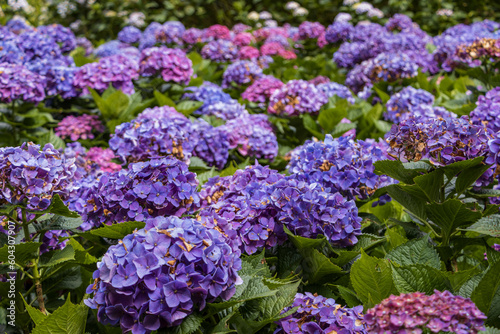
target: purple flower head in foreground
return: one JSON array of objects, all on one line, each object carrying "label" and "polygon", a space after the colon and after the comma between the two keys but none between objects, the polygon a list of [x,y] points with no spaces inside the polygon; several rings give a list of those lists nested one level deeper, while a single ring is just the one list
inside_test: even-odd
[{"label": "purple flower head in foreground", "polygon": [[295,116],[306,113],[313,114],[317,114],[322,106],[328,102],[327,96],[315,86],[303,80],[291,80],[280,88],[274,91],[270,98],[268,112],[276,115]]},{"label": "purple flower head in foreground", "polygon": [[266,115],[248,114],[227,121],[225,125],[221,126],[222,130],[228,134],[231,149],[236,148],[240,154],[244,156],[269,159],[272,160],[278,155],[278,145],[276,136],[272,129],[271,125],[268,120]]},{"label": "purple flower head in foreground", "polygon": [[75,174],[77,168],[74,159],[67,159],[50,144],[45,145],[42,150],[38,144],[26,143],[19,147],[8,147],[0,149],[0,200],[0,204],[17,204],[24,203],[29,210],[44,210],[49,207],[53,196],[58,194],[64,201],[72,190],[74,180],[78,177]]},{"label": "purple flower head in foreground", "polygon": [[212,41],[205,45],[202,49],[201,54],[205,59],[209,59],[217,63],[233,61],[233,60],[237,59],[238,55],[238,50],[237,46],[232,43],[233,42],[226,40],[221,39]]},{"label": "purple flower head in foreground", "polygon": [[192,153],[193,147],[193,143],[188,139],[191,132],[191,121],[178,117],[173,118],[165,118],[151,119],[143,118],[124,123],[116,127],[115,132],[109,142],[110,147],[120,158],[123,162],[135,162],[168,156],[173,156],[182,161],[187,162]]},{"label": "purple flower head in foreground", "polygon": [[5,103],[9,103],[15,100],[20,100],[35,103],[44,100],[45,96],[44,87],[45,89],[45,79],[36,73],[32,72],[22,65],[11,64],[7,63],[0,63],[0,102]]},{"label": "purple flower head in foreground", "polygon": [[54,41],[60,45],[60,48],[63,53],[69,52],[75,49],[77,45],[76,37],[75,36],[71,29],[65,27],[59,24],[50,24],[52,25],[42,26],[38,27],[38,31],[46,35],[51,37]]},{"label": "purple flower head in foreground", "polygon": [[87,86],[100,92],[106,90],[111,85],[116,89],[120,89],[126,94],[130,94],[134,93],[134,86],[132,80],[139,79],[138,69],[138,65],[136,61],[125,56],[121,55],[116,55],[112,56],[106,57],[100,59],[99,62],[86,64],[79,68],[75,75],[74,85],[88,94]]},{"label": "purple flower head in foreground", "polygon": [[500,131],[500,87],[496,87],[489,91],[483,96],[479,96],[477,103],[476,101],[477,106],[470,114],[471,121],[477,125],[483,125],[487,127],[492,133],[496,133]]},{"label": "purple flower head in foreground", "polygon": [[319,295],[306,292],[305,294],[297,293],[294,299],[293,304],[282,311],[283,314],[295,307],[299,307],[294,313],[282,319],[277,322],[278,327],[273,334],[292,334],[313,333],[318,334],[341,333],[363,334],[367,333],[363,320],[363,306],[358,306],[351,308],[347,308],[336,303],[334,299],[324,297]]},{"label": "purple flower head in foreground", "polygon": [[334,82],[325,82],[327,83],[322,83],[316,86],[322,92],[329,98],[335,96],[337,96],[341,98],[346,99],[349,103],[354,104],[355,102],[354,96],[348,88],[338,83]]},{"label": "purple flower head in foreground", "polygon": [[251,83],[263,76],[263,71],[255,62],[246,60],[239,60],[228,66],[225,71],[223,77],[222,88],[229,88],[233,85],[239,86]]},{"label": "purple flower head in foreground", "polygon": [[17,44],[19,48],[23,51],[24,55],[24,62],[30,62],[39,59],[47,58],[50,59],[59,59],[63,58],[62,54],[61,49],[54,39],[48,35],[36,30],[32,30],[21,33],[17,37]]},{"label": "purple flower head in foreground", "polygon": [[483,314],[469,298],[464,298],[460,296],[455,296],[448,291],[442,292],[435,290],[433,295],[429,296],[419,292],[404,294],[397,296],[392,295],[373,308],[367,311],[364,318],[367,328],[367,332],[377,334],[382,334],[390,332],[395,333],[421,333],[425,330],[429,330],[434,333],[443,332],[461,334],[475,334],[484,329],[484,321],[487,317]]},{"label": "purple flower head in foreground", "polygon": [[194,219],[172,217],[147,219],[145,228],[128,235],[116,245],[111,246],[98,264],[93,276],[95,282],[87,288],[87,293],[93,294],[91,298],[84,301],[89,306],[97,310],[98,321],[106,325],[120,326],[123,332],[140,333],[149,333],[159,329],[177,326],[191,313],[204,309],[207,302],[213,302],[219,299],[226,301],[234,295],[236,286],[243,283],[238,273],[241,268],[241,261],[224,240],[218,231],[205,227]]},{"label": "purple flower head in foreground", "polygon": [[73,141],[76,141],[80,139],[94,139],[94,133],[99,133],[104,132],[106,128],[104,126],[99,120],[98,115],[92,115],[84,114],[80,116],[67,116],[60,122],[55,130],[56,134],[63,139],[69,138]]},{"label": "purple flower head in foreground", "polygon": [[424,90],[420,89],[416,89],[410,86],[403,89],[399,92],[391,96],[386,105],[387,111],[384,115],[384,119],[385,119],[394,123],[399,123],[403,114],[407,113],[411,114],[412,108],[421,105],[432,105],[434,102],[434,96],[428,92]]},{"label": "purple flower head in foreground", "polygon": [[136,27],[132,26],[125,26],[118,34],[118,40],[124,43],[132,44],[137,42],[141,39],[142,35],[142,34],[141,30]]},{"label": "purple flower head in foreground", "polygon": [[374,162],[388,158],[383,154],[388,147],[384,142],[378,143],[372,139],[362,140],[354,140],[349,137],[333,138],[328,134],[323,142],[310,141],[292,151],[288,169],[292,173],[300,173],[307,174],[312,181],[317,180],[334,190],[351,199],[357,197],[365,199],[372,195],[377,189],[393,183],[392,179],[386,176],[381,176],[374,173]]},{"label": "purple flower head in foreground", "polygon": [[147,218],[160,216],[181,215],[199,204],[199,199],[196,189],[198,185],[195,174],[189,171],[186,164],[172,157],[154,159],[144,162],[130,164],[127,170],[102,174],[97,183],[84,192],[74,205],[76,211],[80,213],[84,222],[81,227],[84,231],[93,227],[97,227],[103,224],[109,225],[132,220],[143,221]]},{"label": "purple flower head in foreground", "polygon": [[251,102],[259,103],[263,106],[269,99],[275,90],[279,89],[284,85],[282,81],[270,75],[266,75],[255,81],[242,93],[241,97]]},{"label": "purple flower head in foreground", "polygon": [[167,82],[172,81],[185,84],[189,83],[190,79],[193,74],[192,63],[191,61],[181,49],[171,49],[161,46],[163,47],[153,47],[142,50],[139,65],[139,73],[143,76],[152,76],[161,73],[163,80]]}]

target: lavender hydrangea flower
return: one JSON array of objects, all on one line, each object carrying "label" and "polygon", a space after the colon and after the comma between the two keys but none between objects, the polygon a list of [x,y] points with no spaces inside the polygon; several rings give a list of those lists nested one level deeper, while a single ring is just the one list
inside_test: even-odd
[{"label": "lavender hydrangea flower", "polygon": [[228,155],[230,144],[228,135],[223,128],[217,127],[213,127],[203,120],[194,121],[192,128],[190,138],[194,143],[193,155],[201,159],[209,166],[214,166],[219,169],[222,169],[228,160]]},{"label": "lavender hydrangea flower", "polygon": [[[155,28],[154,33],[156,43],[167,44],[182,44],[182,37],[185,30],[184,26],[181,22],[177,21],[169,21]],[[147,32],[145,30],[144,34]]]},{"label": "lavender hydrangea flower", "polygon": [[316,86],[322,92],[329,98],[335,96],[337,96],[341,98],[346,99],[349,103],[354,104],[355,102],[354,96],[348,88],[338,83],[334,82],[329,82],[325,83],[322,83]]},{"label": "lavender hydrangea flower", "polygon": [[[80,94],[77,90],[74,85],[74,81],[75,75],[79,68],[75,67],[59,66],[47,66],[45,75],[46,85],[46,94],[49,96],[53,96],[60,95],[64,99],[68,99],[76,97]],[[41,65],[45,64],[46,62],[45,60]]]},{"label": "lavender hydrangea flower", "polygon": [[409,161],[418,161],[422,159],[429,159],[432,164],[439,166],[444,166],[457,161],[461,161],[486,155],[489,136],[483,126],[473,125],[467,116],[463,116],[460,118],[449,118],[447,119],[410,116],[397,125],[394,125],[386,135],[386,140],[390,147],[388,153],[393,158],[404,162]]},{"label": "lavender hydrangea flower", "polygon": [[222,88],[229,88],[234,84],[237,86],[245,85],[246,84],[251,83],[263,76],[263,72],[261,68],[254,62],[246,60],[239,60],[228,66],[225,71],[223,77]]},{"label": "lavender hydrangea flower", "polygon": [[344,42],[350,39],[352,35],[354,28],[350,22],[337,21],[332,24],[326,28],[325,35],[325,40],[329,43],[334,44],[340,42]]},{"label": "lavender hydrangea flower", "polygon": [[143,76],[152,76],[161,73],[163,80],[167,82],[172,81],[179,83],[188,84],[193,74],[192,62],[181,49],[171,49],[164,47],[153,47],[142,50],[139,65],[139,73]]},{"label": "lavender hydrangea flower", "polygon": [[179,118],[184,120],[188,120],[186,116],[178,112],[175,108],[168,106],[163,106],[159,107],[147,108],[139,114],[136,118],[136,120],[150,120],[166,118]]},{"label": "lavender hydrangea flower", "polygon": [[270,102],[268,108],[268,112],[273,114],[289,116],[297,116],[304,113],[317,114],[322,106],[328,102],[327,96],[315,86],[303,80],[291,80],[273,93],[270,98]]},{"label": "lavender hydrangea flower", "polygon": [[268,120],[266,115],[248,114],[227,121],[225,125],[221,126],[225,132],[229,135],[230,149],[236,148],[241,155],[251,157],[268,159],[272,160],[278,155],[278,145],[276,136]]},{"label": "lavender hydrangea flower", "polygon": [[19,48],[14,40],[0,40],[0,63],[23,64],[24,60],[24,52]]},{"label": "lavender hydrangea flower", "polygon": [[136,27],[132,26],[125,26],[118,34],[118,40],[121,42],[131,44],[136,43],[141,39],[142,35],[142,34],[141,30]]},{"label": "lavender hydrangea flower", "polygon": [[11,64],[7,63],[0,63],[0,101],[3,103],[9,103],[15,100],[20,100],[35,103],[44,100],[45,96],[44,87],[45,89],[45,82],[44,77],[30,71],[22,65]]},{"label": "lavender hydrangea flower", "polygon": [[207,302],[213,302],[219,299],[226,301],[235,293],[236,286],[243,283],[238,274],[241,267],[241,261],[224,240],[219,232],[205,227],[193,219],[172,217],[147,219],[145,228],[128,235],[116,245],[110,247],[102,259],[97,265],[98,269],[94,273],[95,282],[87,288],[87,292],[94,295],[84,303],[97,310],[98,321],[104,324],[121,327],[122,331],[136,333],[148,333],[160,329],[180,325],[185,317],[195,311],[204,309]]},{"label": "lavender hydrangea flower", "polygon": [[435,290],[433,295],[429,296],[419,292],[404,294],[397,296],[392,295],[373,308],[367,311],[364,319],[369,333],[374,333],[381,334],[389,332],[404,332],[421,333],[427,329],[434,333],[443,332],[448,332],[460,334],[478,333],[479,331],[484,330],[484,321],[487,317],[483,314],[469,298],[464,298],[460,296],[455,296],[448,291],[442,292]]},{"label": "lavender hydrangea flower", "polygon": [[126,94],[130,94],[134,93],[134,86],[132,80],[138,79],[138,65],[136,61],[122,55],[115,55],[113,56],[101,58],[98,63],[92,63],[86,64],[79,68],[75,75],[74,84],[77,88],[83,89],[85,94],[89,94],[87,87],[94,89],[101,92],[108,88],[111,84],[114,88],[122,90]]},{"label": "lavender hydrangea flower", "polygon": [[76,141],[80,139],[94,139],[94,132],[100,133],[105,131],[105,127],[99,120],[98,115],[89,115],[85,114],[80,116],[67,116],[60,122],[55,130],[56,134],[63,139],[69,138],[73,141]]},{"label": "lavender hydrangea flower", "polygon": [[377,189],[393,183],[392,179],[386,176],[381,176],[374,173],[374,162],[386,159],[384,153],[386,146],[382,143],[378,143],[371,139],[355,141],[350,137],[333,138],[327,134],[324,142],[310,141],[292,151],[290,161],[287,167],[291,173],[306,173],[311,181],[318,180],[334,191],[337,191],[349,198],[359,197],[365,199],[372,195]]},{"label": "lavender hydrangea flower", "polygon": [[266,75],[255,81],[242,93],[241,97],[251,102],[259,103],[263,106],[265,102],[267,102],[275,90],[279,89],[284,85],[282,81],[270,75]]},{"label": "lavender hydrangea flower", "polygon": [[205,41],[204,36],[203,30],[196,28],[189,28],[183,32],[182,37],[183,42],[189,45],[194,45],[198,43],[201,43]]},{"label": "lavender hydrangea flower", "polygon": [[334,299],[324,297],[319,295],[306,292],[305,294],[297,293],[291,306],[284,309],[281,313],[285,313],[295,307],[299,307],[294,313],[282,319],[277,322],[278,326],[274,334],[290,334],[313,333],[321,334],[334,333],[358,333],[363,334],[368,333],[364,324],[363,317],[363,306],[358,306],[351,308],[347,308],[336,303]]},{"label": "lavender hydrangea flower", "polygon": [[187,87],[186,90],[187,91],[184,95],[184,98],[196,101],[200,101],[205,103],[194,113],[201,114],[205,114],[205,109],[209,107],[209,106],[218,102],[228,102],[232,100],[230,95],[224,92],[221,87],[209,82],[204,82],[201,86],[197,87]]},{"label": "lavender hydrangea flower", "polygon": [[29,210],[42,210],[46,209],[50,206],[52,197],[57,194],[64,200],[72,190],[76,167],[74,159],[67,159],[50,144],[45,145],[41,151],[40,146],[30,143],[25,143],[19,147],[8,147],[0,149],[0,187],[2,190],[0,194],[0,204],[17,204],[24,203]]},{"label": "lavender hydrangea flower", "polygon": [[187,162],[192,153],[193,148],[193,144],[189,139],[189,135],[191,131],[191,124],[188,120],[180,118],[162,118],[158,119],[137,119],[131,122],[124,123],[116,127],[115,132],[109,142],[110,147],[120,158],[123,162],[135,162],[168,156],[173,156],[183,161]]},{"label": "lavender hydrangea flower", "polygon": [[403,114],[411,112],[412,108],[421,105],[432,105],[434,102],[434,96],[428,92],[424,90],[420,89],[416,89],[410,86],[404,88],[399,92],[391,96],[386,105],[387,111],[384,115],[384,119],[390,121],[394,123],[399,123]]},{"label": "lavender hydrangea flower", "polygon": [[66,237],[70,236],[67,231],[61,230],[49,230],[44,233],[42,240],[42,245],[40,245],[40,255],[50,251],[56,250],[60,250],[65,248],[69,240],[60,241],[59,238]]},{"label": "lavender hydrangea flower", "polygon": [[236,33],[236,34],[244,32],[252,29],[251,27],[245,24],[241,23],[238,23],[234,25],[231,30],[232,30],[232,32]]},{"label": "lavender hydrangea flower", "polygon": [[312,39],[316,39],[320,37],[325,31],[325,27],[321,24],[318,22],[312,22],[306,21],[301,23],[299,27],[298,36],[300,40]]},{"label": "lavender hydrangea flower", "polygon": [[17,44],[19,48],[23,51],[24,55],[24,62],[30,62],[39,59],[47,58],[52,59],[59,59],[63,57],[62,54],[61,49],[53,38],[41,32],[33,30],[34,31],[27,31],[17,36]]},{"label": "lavender hydrangea flower", "polygon": [[198,185],[195,174],[189,171],[186,164],[172,157],[154,159],[144,162],[130,164],[127,170],[102,174],[97,182],[81,194],[74,204],[75,210],[81,214],[83,223],[80,228],[85,230],[105,224],[118,223],[131,220],[145,221],[146,218],[171,215],[180,216],[199,204],[199,197],[196,189]]},{"label": "lavender hydrangea flower", "polygon": [[483,96],[479,96],[477,103],[476,101],[477,106],[470,114],[471,121],[477,125],[483,125],[487,127],[492,133],[496,133],[500,131],[500,87],[496,87],[489,91]]},{"label": "lavender hydrangea flower", "polygon": [[217,63],[233,61],[233,60],[237,59],[238,55],[238,47],[231,42],[232,41],[220,39],[219,40],[215,40],[208,43],[202,48],[201,54],[205,59],[209,59]]},{"label": "lavender hydrangea flower", "polygon": [[59,24],[53,24],[46,26],[40,26],[37,30],[44,34],[51,37],[56,43],[59,43],[61,51],[65,53],[69,52],[75,49],[77,45],[76,38],[74,34],[70,29],[63,26]]},{"label": "lavender hydrangea flower", "polygon": [[231,120],[248,114],[248,112],[245,107],[245,106],[239,103],[235,100],[232,99],[226,102],[217,102],[209,105],[195,112],[195,114],[212,115],[224,120]]}]

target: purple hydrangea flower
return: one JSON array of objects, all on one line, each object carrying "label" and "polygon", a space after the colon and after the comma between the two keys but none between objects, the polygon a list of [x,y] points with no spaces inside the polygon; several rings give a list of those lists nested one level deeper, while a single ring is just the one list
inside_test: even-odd
[{"label": "purple hydrangea flower", "polygon": [[142,35],[142,34],[141,30],[136,27],[132,26],[125,26],[118,34],[118,40],[121,42],[131,44],[136,43],[141,39]]},{"label": "purple hydrangea flower", "polygon": [[228,134],[220,127],[213,127],[203,120],[194,121],[192,128],[190,138],[194,143],[193,155],[203,160],[209,166],[214,166],[219,169],[222,169],[226,163],[228,159],[230,143]]},{"label": "purple hydrangea flower", "polygon": [[212,115],[224,120],[231,120],[248,114],[247,109],[246,111],[245,106],[239,103],[235,100],[232,99],[226,102],[216,102],[212,104],[206,106],[204,105],[203,109],[200,109],[194,113],[200,116],[200,114],[205,115]]},{"label": "purple hydrangea flower", "polygon": [[24,52],[19,48],[14,40],[3,40],[2,41],[0,37],[0,63],[23,64],[24,60]]},{"label": "purple hydrangea flower", "polygon": [[94,50],[95,57],[101,58],[119,55],[125,56],[132,59],[137,60],[139,59],[140,53],[139,49],[130,45],[126,43],[121,42],[117,40],[111,40],[101,45]]},{"label": "purple hydrangea flower", "polygon": [[273,114],[289,116],[297,116],[304,113],[317,114],[323,105],[328,102],[327,96],[315,86],[303,80],[291,80],[273,93],[270,98],[270,102],[268,108],[268,112]]},{"label": "purple hydrangea flower", "polygon": [[159,329],[177,326],[191,313],[205,308],[207,302],[213,302],[219,299],[226,301],[235,293],[236,285],[242,284],[242,279],[237,275],[241,267],[241,261],[224,240],[219,232],[205,227],[193,219],[172,217],[147,219],[145,228],[128,235],[116,245],[111,246],[97,265],[98,269],[94,273],[95,282],[87,288],[87,293],[92,293],[92,298],[85,300],[86,305],[97,310],[98,321],[107,325],[120,326],[123,332],[148,333]]},{"label": "purple hydrangea flower", "polygon": [[338,21],[340,22],[335,22],[329,26],[327,28],[325,32],[325,40],[329,43],[334,44],[340,42],[345,42],[351,38],[354,28],[352,24],[348,22]]},{"label": "purple hydrangea flower", "polygon": [[482,313],[470,299],[459,296],[455,296],[448,291],[442,292],[435,290],[433,295],[429,296],[419,292],[404,294],[397,296],[392,295],[373,308],[367,311],[364,319],[369,333],[380,334],[391,332],[402,332],[421,333],[427,329],[434,333],[443,332],[447,332],[461,334],[475,334],[484,329],[484,321],[487,317]]},{"label": "purple hydrangea flower", "polygon": [[266,75],[255,81],[242,93],[241,97],[251,102],[259,103],[263,106],[269,99],[275,90],[279,89],[284,85],[282,81],[270,75]]},{"label": "purple hydrangea flower", "polygon": [[80,47],[84,49],[85,51],[85,56],[87,56],[91,55],[94,51],[92,43],[86,38],[84,37],[77,37],[76,40],[76,47]]},{"label": "purple hydrangea flower", "polygon": [[483,96],[479,96],[477,103],[476,101],[477,106],[470,114],[471,121],[477,125],[483,125],[487,127],[492,133],[496,133],[500,131],[500,87],[496,87],[489,91]]},{"label": "purple hydrangea flower", "polygon": [[232,27],[232,31],[237,34],[240,33],[247,31],[252,29],[253,28],[245,24],[241,23],[237,23]]},{"label": "purple hydrangea flower", "polygon": [[348,88],[338,83],[334,82],[329,82],[325,83],[322,83],[316,86],[322,92],[329,98],[335,96],[337,96],[341,98],[346,99],[349,103],[354,104],[355,102],[354,96]]},{"label": "purple hydrangea flower", "polygon": [[184,42],[189,45],[193,45],[199,43],[201,43],[205,41],[204,37],[203,30],[196,28],[189,28],[183,32],[182,38],[183,42]]},{"label": "purple hydrangea flower", "polygon": [[313,333],[317,334],[340,333],[356,333],[363,334],[368,333],[363,320],[363,306],[358,306],[351,308],[347,308],[336,303],[334,299],[324,297],[319,295],[306,292],[305,294],[297,293],[291,306],[284,309],[281,313],[285,313],[295,307],[299,307],[294,313],[282,319],[277,322],[278,327],[273,334],[290,334]]},{"label": "purple hydrangea flower", "polygon": [[169,106],[163,106],[159,107],[147,108],[139,114],[136,118],[136,120],[150,120],[166,118],[178,118],[182,119],[187,120],[187,117],[180,113],[174,108]]},{"label": "purple hydrangea flower", "polygon": [[95,132],[99,133],[104,132],[106,128],[104,126],[97,115],[92,115],[84,114],[80,116],[67,116],[62,120],[59,123],[55,131],[56,134],[63,139],[69,138],[73,141],[76,141],[80,139],[93,139]]},{"label": "purple hydrangea flower", "polygon": [[19,48],[23,51],[24,55],[24,62],[30,62],[38,59],[42,59],[46,58],[51,59],[60,59],[63,57],[62,54],[61,49],[54,39],[48,35],[45,34],[40,31],[33,30],[24,32],[17,37],[17,44]]},{"label": "purple hydrangea flower", "polygon": [[40,146],[30,143],[25,143],[19,147],[8,147],[0,149],[0,190],[0,204],[17,204],[24,203],[29,210],[45,210],[50,206],[52,197],[57,194],[64,200],[72,190],[75,177],[76,167],[74,159],[67,159],[50,144],[45,145],[41,151]]},{"label": "purple hydrangea flower", "polygon": [[[184,26],[181,22],[177,21],[168,21],[161,25],[156,27],[154,31],[155,41],[162,44],[182,44],[182,37],[185,30]],[[143,33],[146,34],[146,31]]]},{"label": "purple hydrangea flower", "polygon": [[219,24],[215,24],[207,28],[204,33],[205,37],[209,39],[211,38],[216,39],[222,39],[227,40],[231,39],[231,32],[228,27]]},{"label": "purple hydrangea flower", "polygon": [[0,63],[0,101],[3,103],[9,103],[15,100],[20,100],[35,103],[44,100],[45,96],[44,87],[45,89],[45,78],[37,74],[32,72],[22,65],[11,64],[7,63]]},{"label": "purple hydrangea flower", "polygon": [[64,53],[70,52],[76,48],[77,44],[76,38],[74,34],[70,29],[63,26],[59,24],[52,24],[47,26],[41,26],[37,29],[42,33],[50,37],[57,43],[59,43],[61,51]]},{"label": "purple hydrangea flower", "polygon": [[238,55],[238,47],[231,42],[232,41],[220,39],[219,40],[215,40],[208,43],[202,48],[201,54],[205,59],[209,59],[217,63],[233,61],[233,60],[237,59]]},{"label": "purple hydrangea flower", "polygon": [[143,76],[152,76],[161,73],[163,80],[167,82],[171,81],[188,84],[193,74],[192,62],[181,49],[171,49],[161,46],[163,47],[153,47],[142,50],[139,65],[139,73]]},{"label": "purple hydrangea flower", "polygon": [[263,72],[261,68],[254,62],[246,60],[238,60],[232,64],[227,67],[223,75],[222,88],[230,88],[233,84],[239,86],[251,83],[263,76]]},{"label": "purple hydrangea flower", "polygon": [[209,106],[218,102],[228,102],[232,100],[230,95],[224,92],[221,87],[215,84],[208,82],[204,82],[201,86],[197,87],[187,87],[186,90],[187,91],[184,95],[184,98],[196,101],[200,101],[205,103],[194,113],[201,114],[205,114],[205,109],[209,107]]},{"label": "purple hydrangea flower", "polygon": [[122,90],[126,94],[130,94],[134,93],[134,86],[132,80],[139,79],[138,69],[138,65],[136,61],[125,56],[121,55],[113,55],[115,56],[105,57],[100,59],[99,62],[86,64],[79,68],[75,75],[74,82],[75,86],[83,90],[85,94],[89,94],[87,87],[94,89],[101,92],[108,88],[111,84],[114,88]]},{"label": "purple hydrangea flower", "polygon": [[59,238],[71,236],[66,231],[62,230],[49,230],[44,233],[42,240],[42,244],[40,247],[40,255],[50,251],[64,249],[67,244],[69,240],[60,241]]},{"label": "purple hydrangea flower", "polygon": [[189,172],[186,164],[172,157],[153,159],[145,162],[133,163],[129,165],[128,169],[112,173],[105,173],[101,175],[96,183],[84,191],[74,204],[75,210],[82,215],[83,223],[80,228],[85,230],[105,224],[109,225],[132,220],[142,221],[146,218],[171,215],[180,216],[199,204],[199,197],[196,189],[198,185],[196,174]]},{"label": "purple hydrangea flower", "polygon": [[416,89],[410,86],[404,88],[399,92],[391,96],[386,105],[387,111],[384,115],[384,119],[385,119],[394,123],[399,123],[403,114],[407,113],[411,113],[412,109],[420,105],[427,105],[431,106],[434,102],[434,96],[428,92],[424,90],[420,89]]},{"label": "purple hydrangea flower", "polygon": [[268,120],[266,115],[248,114],[227,121],[226,124],[220,127],[228,134],[231,149],[236,148],[241,155],[251,157],[268,159],[272,160],[278,155],[278,145],[276,136],[272,129],[271,125]]},{"label": "purple hydrangea flower", "polygon": [[312,39],[316,39],[320,37],[325,31],[325,27],[321,24],[318,22],[314,22],[304,21],[306,22],[302,22],[298,28],[298,35],[300,40]]}]

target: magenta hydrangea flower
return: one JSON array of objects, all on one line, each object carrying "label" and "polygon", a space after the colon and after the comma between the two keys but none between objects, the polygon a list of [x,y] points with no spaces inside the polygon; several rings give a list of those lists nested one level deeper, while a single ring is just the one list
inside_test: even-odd
[{"label": "magenta hydrangea flower", "polygon": [[247,46],[255,42],[255,39],[251,33],[247,32],[240,32],[242,33],[238,33],[232,40],[234,44],[240,47]]},{"label": "magenta hydrangea flower", "polygon": [[122,166],[111,161],[116,157],[112,150],[108,148],[104,149],[100,147],[92,147],[88,149],[85,155],[86,160],[93,164],[97,164],[98,168],[104,172],[116,172],[121,170]]},{"label": "magenta hydrangea flower", "polygon": [[237,59],[238,55],[238,47],[228,40],[220,39],[219,40],[215,40],[208,43],[201,49],[201,54],[205,59],[209,59],[213,61],[218,63],[223,62],[228,62]]},{"label": "magenta hydrangea flower", "polygon": [[134,86],[132,80],[139,79],[139,67],[136,61],[125,56],[121,55],[115,55],[113,56],[105,57],[100,59],[99,62],[86,64],[79,68],[75,75],[74,82],[75,86],[83,90],[85,94],[89,94],[87,87],[94,89],[101,92],[108,88],[111,84],[114,88],[122,90],[125,94],[130,94],[134,93]]},{"label": "magenta hydrangea flower", "polygon": [[280,88],[284,85],[282,81],[270,75],[266,75],[255,81],[242,93],[241,97],[251,102],[259,103],[263,104],[269,100],[274,91]]},{"label": "magenta hydrangea flower", "polygon": [[239,86],[251,83],[263,76],[263,71],[255,62],[246,60],[238,60],[227,67],[223,75],[222,88],[228,88],[233,85]]},{"label": "magenta hydrangea flower", "polygon": [[217,24],[215,24],[205,29],[204,34],[206,38],[221,39],[227,40],[231,39],[231,32],[228,27],[223,25]]},{"label": "magenta hydrangea flower", "polygon": [[33,72],[32,72],[22,65],[11,64],[7,63],[0,63],[0,101],[3,103],[9,103],[15,100],[20,100],[35,103],[44,100],[45,96],[45,78]]},{"label": "magenta hydrangea flower", "polygon": [[409,293],[398,296],[393,295],[384,300],[373,308],[367,311],[364,318],[367,328],[367,332],[376,334],[393,333],[423,333],[424,330],[429,330],[434,333],[443,332],[447,332],[459,334],[475,334],[484,329],[484,321],[487,317],[482,313],[470,299],[459,296],[455,296],[448,291],[442,292],[435,290],[433,295],[429,296],[419,292]]},{"label": "magenta hydrangea flower", "polygon": [[181,49],[171,49],[161,46],[163,47],[154,47],[145,49],[141,51],[141,56],[139,62],[139,74],[143,76],[152,76],[161,73],[163,80],[167,82],[172,81],[179,83],[188,84],[193,74],[192,62]]},{"label": "magenta hydrangea flower", "polygon": [[67,116],[61,120],[55,130],[56,134],[63,139],[67,139],[68,138],[74,141],[81,139],[94,139],[94,133],[103,133],[106,129],[102,123],[97,115],[92,115],[84,114],[80,116]]},{"label": "magenta hydrangea flower", "polygon": [[276,115],[295,116],[306,113],[311,114],[317,114],[323,105],[328,102],[327,96],[314,85],[304,80],[291,80],[280,88],[274,91],[270,98],[270,102],[268,108],[268,112]]},{"label": "magenta hydrangea flower", "polygon": [[291,306],[284,309],[281,313],[285,313],[295,307],[299,307],[294,313],[282,319],[277,322],[278,327],[273,334],[296,334],[309,333],[322,334],[337,333],[368,334],[363,319],[363,306],[357,306],[353,308],[348,308],[336,303],[334,299],[322,297],[323,296],[306,292],[305,294],[297,293]]},{"label": "magenta hydrangea flower", "polygon": [[238,59],[246,59],[251,60],[259,58],[260,54],[259,49],[256,48],[252,46],[244,46],[240,48],[238,55]]},{"label": "magenta hydrangea flower", "polygon": [[234,295],[236,286],[243,283],[238,273],[241,268],[241,261],[238,254],[234,253],[218,231],[206,227],[191,218],[159,217],[147,220],[145,228],[128,235],[116,245],[111,246],[97,265],[98,269],[93,273],[94,283],[88,286],[87,293],[92,294],[92,298],[85,300],[86,305],[97,310],[98,321],[106,325],[120,326],[123,332],[140,333],[146,334],[159,329],[169,328],[180,325],[189,314],[204,309],[207,303],[219,300],[226,301]]}]

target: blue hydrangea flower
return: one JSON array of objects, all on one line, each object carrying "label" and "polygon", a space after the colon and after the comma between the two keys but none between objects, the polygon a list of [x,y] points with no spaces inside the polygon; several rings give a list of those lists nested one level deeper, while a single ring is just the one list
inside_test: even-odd
[{"label": "blue hydrangea flower", "polygon": [[329,98],[335,96],[337,96],[341,98],[346,99],[349,103],[354,104],[355,102],[354,96],[348,88],[338,83],[334,82],[326,82],[328,83],[324,83],[317,85],[317,88],[321,91]]},{"label": "blue hydrangea flower", "polygon": [[125,26],[118,34],[118,40],[124,43],[132,44],[137,42],[141,39],[142,35],[142,34],[141,30],[136,27],[132,26]]},{"label": "blue hydrangea flower", "polygon": [[251,83],[263,76],[263,72],[261,68],[254,62],[247,60],[239,60],[228,66],[225,71],[223,77],[222,88],[229,88],[234,84],[237,86],[245,85],[246,84]]}]

